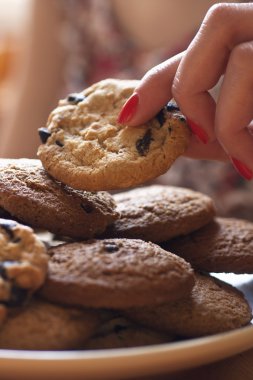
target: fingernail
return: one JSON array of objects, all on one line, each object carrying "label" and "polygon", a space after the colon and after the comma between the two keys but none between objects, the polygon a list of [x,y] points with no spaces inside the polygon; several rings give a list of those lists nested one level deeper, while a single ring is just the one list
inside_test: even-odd
[{"label": "fingernail", "polygon": [[235,168],[243,178],[247,180],[251,180],[253,177],[253,173],[251,169],[250,169],[244,164],[240,161],[232,157],[230,157],[231,161],[232,161],[233,165]]},{"label": "fingernail", "polygon": [[198,138],[202,143],[207,144],[208,142],[208,136],[206,132],[194,122],[192,120],[188,119],[187,118],[187,123],[191,130]]},{"label": "fingernail", "polygon": [[132,118],[136,111],[139,103],[139,95],[136,93],[134,93],[126,102],[123,106],[117,120],[119,124],[125,124],[130,121],[131,117]]}]

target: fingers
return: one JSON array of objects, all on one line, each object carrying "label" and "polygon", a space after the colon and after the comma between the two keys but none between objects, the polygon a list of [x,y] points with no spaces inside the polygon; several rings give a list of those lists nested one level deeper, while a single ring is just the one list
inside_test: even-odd
[{"label": "fingers", "polygon": [[[236,169],[246,178],[253,179],[253,74],[252,70],[253,54],[253,2],[237,4],[229,3],[217,4],[210,8],[196,36],[185,53],[179,55],[157,66],[146,74],[136,89],[134,96],[127,101],[119,118],[121,122],[133,126],[143,123],[152,117],[173,97],[186,117],[189,125],[198,139],[193,137],[189,148],[186,154],[190,157],[226,160],[229,156]],[[218,83],[222,76],[224,77],[217,103],[213,99],[209,91]],[[200,141],[206,143],[201,145]]]},{"label": "fingers", "polygon": [[253,137],[251,132],[251,128],[248,128],[252,122],[253,118],[253,74],[252,70],[253,64],[253,41],[237,45],[233,50],[230,56],[217,104],[215,124],[215,132],[217,137],[223,148],[231,158],[233,162],[239,172],[238,161],[240,166],[244,166],[244,173],[240,173],[246,178],[250,180],[253,176]]},{"label": "fingers", "polygon": [[184,156],[191,158],[198,159],[225,161],[223,162],[229,161],[229,157],[228,156],[222,147],[216,139],[214,142],[210,142],[206,144],[204,144],[193,136],[192,134],[190,143],[188,147],[188,148],[184,154]]},{"label": "fingers", "polygon": [[[253,36],[253,5],[252,4],[221,4],[211,7],[205,18],[199,31],[181,61],[177,70],[173,84],[172,93],[182,111],[193,124],[198,126],[198,130],[203,130],[207,135],[209,141],[214,141],[216,137],[214,129],[216,105],[208,91],[217,83],[220,77],[226,69],[232,49],[242,42],[252,40]],[[224,112],[229,112],[228,108]]]},{"label": "fingers", "polygon": [[119,116],[118,121],[123,124],[127,124],[131,126],[139,125],[147,121],[160,111],[163,106],[170,100],[172,96],[171,89],[175,74],[180,61],[182,57],[182,53],[181,53],[162,63],[148,71],[141,81],[139,86],[135,90],[134,95],[127,100]]}]

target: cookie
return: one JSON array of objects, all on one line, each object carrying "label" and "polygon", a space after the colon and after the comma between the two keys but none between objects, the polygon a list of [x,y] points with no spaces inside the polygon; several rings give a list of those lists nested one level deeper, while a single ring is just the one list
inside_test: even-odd
[{"label": "cookie", "polygon": [[84,347],[86,349],[106,349],[119,348],[136,347],[143,346],[166,343],[173,341],[173,336],[170,334],[165,334],[162,332],[156,331],[136,324],[130,321],[123,317],[116,317],[101,325],[98,330],[86,343]]},{"label": "cookie", "polygon": [[[0,328],[1,326],[5,320],[7,315],[7,310],[6,306],[5,306],[1,304],[0,305]],[[0,288],[1,286],[1,278],[0,280]]]},{"label": "cookie", "polygon": [[14,221],[5,219],[0,219],[0,303],[11,307],[21,305],[25,302],[27,298],[43,284],[47,272],[48,256],[44,244],[39,240],[30,227],[24,226]]},{"label": "cookie", "polygon": [[214,218],[215,212],[213,201],[206,195],[187,189],[176,187],[156,185],[131,190],[114,195],[114,199],[116,203],[120,218],[113,223],[106,231],[104,236],[109,237],[119,237],[134,238],[156,242],[161,242],[176,236],[183,235],[200,228],[209,222]]},{"label": "cookie", "polygon": [[89,239],[103,232],[107,226],[115,220],[118,216],[114,201],[109,193],[105,192],[94,193],[90,192],[75,190],[67,186],[55,181],[46,173],[39,160],[19,159],[7,160],[6,166],[3,159],[0,168],[0,205],[14,217],[20,221],[33,227],[46,229],[58,235],[67,236],[77,239]]},{"label": "cookie", "polygon": [[47,350],[79,349],[82,348],[85,342],[96,330],[100,322],[99,312],[88,310],[82,310],[75,308],[66,308],[40,300],[32,300],[26,307],[14,310],[10,313],[8,318],[4,325],[0,331],[0,349]]},{"label": "cookie", "polygon": [[175,302],[154,307],[137,308],[127,311],[126,315],[137,323],[141,323],[152,328],[186,337],[197,337],[224,332],[244,326],[250,323],[252,316],[252,312],[246,300],[241,292],[237,289],[222,281],[210,276],[196,273],[196,282],[189,297]]},{"label": "cookie", "polygon": [[208,272],[231,272],[239,274],[248,273],[253,274],[253,224],[252,222],[231,218],[216,218],[213,222],[186,236],[174,239],[163,244],[164,248],[181,256],[191,263],[196,268]]},{"label": "cookie", "polygon": [[154,118],[145,124],[138,127],[131,127],[120,125],[117,121],[120,110],[125,102],[133,92],[139,81],[128,80],[106,79],[91,86],[79,94],[71,94],[65,100],[61,100],[58,106],[50,115],[46,127],[38,130],[43,144],[39,147],[38,155],[47,171],[56,179],[74,188],[92,191],[118,189],[131,187],[145,182],[158,176],[167,171],[176,158],[186,150],[190,136],[190,130],[186,124],[185,119],[176,107],[166,107]]},{"label": "cookie", "polygon": [[194,276],[190,265],[177,256],[165,251],[155,244],[139,240],[121,239],[109,239],[105,240],[94,240],[83,242],[75,242],[54,247],[49,249],[50,256],[48,277],[40,292],[46,299],[64,304],[75,305],[87,307],[120,309],[140,305],[152,305],[174,300],[189,294],[194,283]]}]

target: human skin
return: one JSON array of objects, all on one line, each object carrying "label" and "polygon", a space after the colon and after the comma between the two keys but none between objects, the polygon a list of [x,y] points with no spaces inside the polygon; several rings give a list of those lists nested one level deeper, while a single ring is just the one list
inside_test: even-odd
[{"label": "human skin", "polygon": [[[230,160],[242,176],[249,180],[253,178],[253,139],[250,129],[253,117],[253,98],[252,94],[253,86],[253,2],[248,3],[226,3],[213,5],[207,13],[198,32],[186,51],[154,67],[146,73],[134,93],[135,101],[129,99],[124,106],[119,116],[119,122],[134,126],[143,123],[154,115],[173,97],[186,117],[193,133],[186,156],[203,159]],[[209,90],[215,86],[223,75],[217,101],[210,95]]]}]

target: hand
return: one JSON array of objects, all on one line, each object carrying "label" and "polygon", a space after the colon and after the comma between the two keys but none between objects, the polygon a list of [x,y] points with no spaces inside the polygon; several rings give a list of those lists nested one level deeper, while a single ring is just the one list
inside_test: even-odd
[{"label": "hand", "polygon": [[[193,134],[189,148],[185,154],[190,157],[223,160],[230,159],[236,168],[245,179],[253,179],[253,138],[249,128],[253,118],[253,3],[232,4],[232,3],[213,5],[209,10],[196,36],[186,51],[164,62],[148,71],[141,81],[134,94],[134,102],[131,97],[124,106],[119,117],[120,122],[133,126],[143,123],[152,117],[173,97],[186,117]],[[223,77],[216,103],[209,92],[218,82]]]}]

